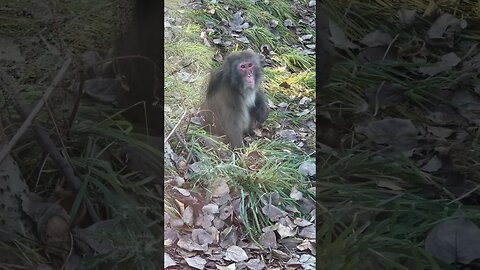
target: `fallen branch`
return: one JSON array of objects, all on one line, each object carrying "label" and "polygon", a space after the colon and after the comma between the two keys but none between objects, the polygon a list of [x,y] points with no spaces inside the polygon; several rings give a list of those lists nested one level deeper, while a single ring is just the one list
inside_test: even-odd
[{"label": "fallen branch", "polygon": [[[76,192],[81,187],[81,182],[76,176],[71,165],[66,160],[45,131],[34,120],[56,87],[61,81],[71,62],[71,57],[64,62],[64,63],[60,70],[57,74],[52,83],[47,89],[42,97],[30,113],[29,113],[22,101],[13,88],[13,84],[9,76],[4,72],[0,70],[0,81],[7,92],[8,97],[15,109],[24,120],[20,128],[9,142],[0,152],[0,163],[7,156],[27,129],[31,126],[35,134],[36,139],[42,148],[48,152],[63,174],[65,178],[73,187]],[[89,200],[84,198],[90,217],[96,222],[100,220]]]},{"label": "fallen branch", "polygon": [[175,126],[175,127],[172,128],[171,125],[171,123],[167,120],[169,119],[165,119],[165,120],[169,125],[170,129],[171,127],[172,129],[170,133],[164,140],[164,143],[168,142],[168,141],[171,136],[171,135],[175,133],[177,136],[178,138],[178,134],[176,133],[176,129],[177,129],[180,123],[181,123],[187,112],[184,112],[180,119]]},{"label": "fallen branch", "polygon": [[47,100],[63,77],[65,73],[71,62],[71,58],[67,59],[50,86],[48,87],[43,96],[28,115],[23,105],[19,104],[19,100],[15,92],[12,88],[13,84],[11,83],[10,78],[4,71],[1,71],[0,76],[0,80],[3,84],[7,94],[8,98],[13,104],[18,113],[25,119],[24,121],[16,133],[9,142],[0,152],[0,163],[3,161],[26,131],[32,124],[37,115],[45,104],[45,100]]}]

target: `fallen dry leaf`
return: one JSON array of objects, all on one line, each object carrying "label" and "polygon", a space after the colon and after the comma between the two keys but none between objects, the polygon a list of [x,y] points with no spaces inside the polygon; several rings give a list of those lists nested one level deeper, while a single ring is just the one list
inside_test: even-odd
[{"label": "fallen dry leaf", "polygon": [[303,194],[294,187],[292,187],[290,194],[290,198],[294,199],[295,200],[301,200],[299,199],[303,198]]},{"label": "fallen dry leaf", "polygon": [[396,191],[401,191],[405,189],[401,187],[394,183],[390,181],[382,180],[378,181],[377,182],[377,186],[379,187],[388,189]]},{"label": "fallen dry leaf", "polygon": [[87,253],[89,248],[99,254],[106,254],[112,251],[114,248],[113,242],[109,233],[115,230],[115,220],[109,219],[111,220],[106,220],[95,223],[90,226],[86,228],[78,229],[73,229],[74,238],[77,244],[83,252]]},{"label": "fallen dry leaf", "polygon": [[279,224],[277,230],[277,231],[282,239],[286,237],[290,237],[295,236],[296,232],[296,229],[294,229],[288,226],[285,226],[281,224]]},{"label": "fallen dry leaf", "polygon": [[203,246],[204,245],[212,244],[214,241],[211,234],[206,231],[207,230],[201,229],[193,229],[191,234],[192,238],[192,240],[198,244]]},{"label": "fallen dry leaf", "polygon": [[184,258],[188,265],[193,268],[198,269],[204,269],[205,266],[207,262],[206,260],[199,256],[195,256],[195,257],[188,258]]},{"label": "fallen dry leaf", "polygon": [[229,193],[230,193],[230,189],[227,183],[224,179],[220,179],[214,186],[213,190],[212,191],[212,197],[221,197]]},{"label": "fallen dry leaf", "polygon": [[265,269],[266,265],[265,262],[258,259],[250,259],[246,264],[247,267],[252,270],[261,270]]},{"label": "fallen dry leaf", "polygon": [[274,222],[279,221],[281,217],[283,217],[287,215],[288,214],[276,206],[269,204],[271,205],[267,205],[262,208],[262,212],[267,216],[268,216],[270,220]]},{"label": "fallen dry leaf", "polygon": [[274,249],[278,247],[275,233],[271,230],[266,230],[259,238],[259,242],[264,248],[269,249]]},{"label": "fallen dry leaf", "polygon": [[311,225],[306,227],[305,227],[300,231],[299,236],[314,239],[316,238],[316,228],[314,224]]},{"label": "fallen dry leaf", "polygon": [[226,251],[224,257],[227,260],[238,262],[246,261],[248,259],[248,255],[247,254],[241,247],[237,246],[230,246]]},{"label": "fallen dry leaf", "polygon": [[468,264],[474,260],[480,258],[480,237],[480,230],[476,224],[469,220],[464,218],[458,218],[445,221],[435,226],[428,234],[425,241],[425,248],[427,252],[449,264],[457,262],[464,264]]},{"label": "fallen dry leaf", "polygon": [[169,254],[165,253],[164,254],[164,268],[172,267],[173,266],[177,266],[176,262],[171,258]]},{"label": "fallen dry leaf", "polygon": [[208,249],[207,245],[200,245],[196,243],[188,236],[182,236],[177,243],[178,247],[188,251],[205,251]]}]

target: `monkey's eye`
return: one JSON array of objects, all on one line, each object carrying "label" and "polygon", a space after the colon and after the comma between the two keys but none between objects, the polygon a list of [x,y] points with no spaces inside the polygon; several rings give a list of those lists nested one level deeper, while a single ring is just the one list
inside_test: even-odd
[{"label": "monkey's eye", "polygon": [[240,66],[243,70],[245,67],[245,65],[243,64]]},{"label": "monkey's eye", "polygon": [[252,62],[251,64],[250,62],[248,65],[249,68],[253,66]]}]

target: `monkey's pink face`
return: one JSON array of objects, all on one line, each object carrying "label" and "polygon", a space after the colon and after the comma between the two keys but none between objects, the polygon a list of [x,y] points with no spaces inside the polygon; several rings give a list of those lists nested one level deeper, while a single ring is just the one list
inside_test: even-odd
[{"label": "monkey's pink face", "polygon": [[238,64],[238,69],[240,73],[242,76],[245,86],[249,88],[254,88],[255,84],[254,70],[255,66],[253,62],[247,61],[246,62],[242,62]]}]

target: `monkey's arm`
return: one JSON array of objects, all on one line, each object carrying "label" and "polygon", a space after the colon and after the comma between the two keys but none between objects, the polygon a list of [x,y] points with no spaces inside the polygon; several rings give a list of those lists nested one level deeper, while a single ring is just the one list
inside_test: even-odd
[{"label": "monkey's arm", "polygon": [[264,122],[267,119],[269,112],[265,96],[263,92],[264,91],[258,90],[256,93],[255,104],[253,114],[254,119],[260,124]]}]

